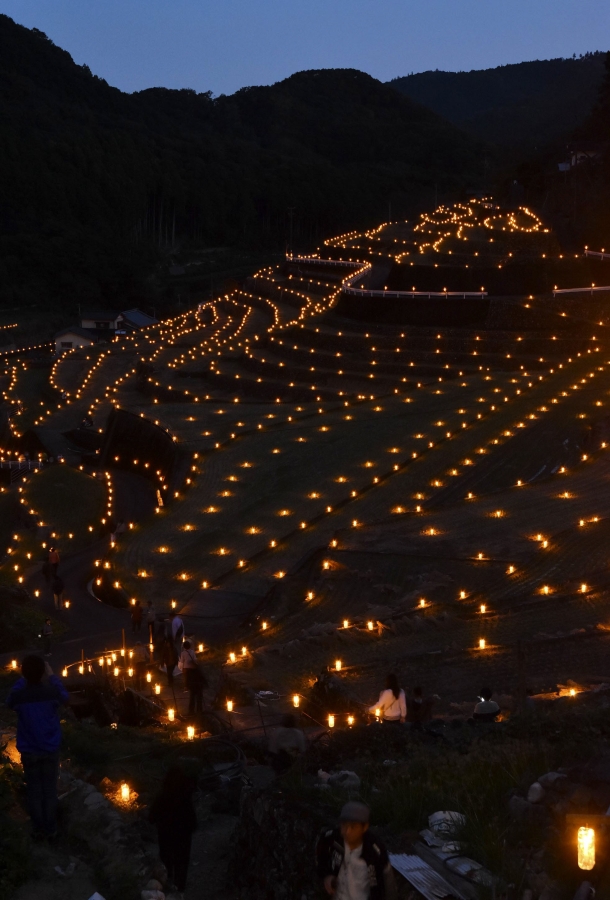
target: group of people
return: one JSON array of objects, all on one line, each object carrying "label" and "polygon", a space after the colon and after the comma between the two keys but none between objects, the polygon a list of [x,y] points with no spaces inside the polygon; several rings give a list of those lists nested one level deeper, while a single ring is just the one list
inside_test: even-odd
[{"label": "group of people", "polygon": [[[21,755],[33,841],[55,840],[58,833],[58,785],[61,736],[60,709],[70,703],[70,697],[61,678],[53,674],[51,668],[39,655],[24,656],[21,667],[21,676],[9,692],[6,705],[17,714],[17,749]],[[185,890],[192,835],[198,825],[192,798],[196,788],[196,779],[187,775],[176,765],[168,770],[160,791],[150,808],[149,819],[157,828],[160,857],[167,870],[170,887],[181,893]]]},{"label": "group of people", "polygon": [[[424,697],[422,688],[418,686],[414,687],[408,705],[405,692],[400,686],[397,677],[393,672],[387,675],[385,688],[380,694],[378,702],[368,708],[368,712],[376,716],[381,722],[398,723],[409,723],[414,726],[421,727],[432,719],[432,709],[436,697]],[[500,714],[500,707],[496,701],[492,699],[493,691],[488,687],[482,687],[472,715],[468,721],[472,724],[495,722]]]}]

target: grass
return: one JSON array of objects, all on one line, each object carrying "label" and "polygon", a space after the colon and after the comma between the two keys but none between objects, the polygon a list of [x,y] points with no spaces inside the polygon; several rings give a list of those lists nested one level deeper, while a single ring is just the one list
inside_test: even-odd
[{"label": "grass", "polygon": [[[76,550],[88,545],[98,534],[99,523],[105,508],[105,491],[103,483],[67,465],[53,465],[42,470],[30,479],[25,490],[25,497],[28,504],[34,510],[41,521],[48,525],[57,541],[63,546],[64,550]],[[89,532],[89,526],[93,526],[94,530]]]}]

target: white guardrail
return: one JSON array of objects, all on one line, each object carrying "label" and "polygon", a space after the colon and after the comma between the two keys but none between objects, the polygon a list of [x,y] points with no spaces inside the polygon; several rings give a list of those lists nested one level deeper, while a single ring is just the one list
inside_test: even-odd
[{"label": "white guardrail", "polygon": [[342,266],[359,269],[356,273],[342,281],[342,292],[350,296],[384,298],[413,298],[417,297],[436,298],[483,298],[488,296],[486,291],[469,292],[465,291],[390,291],[386,289],[382,290],[367,290],[361,287],[356,287],[355,283],[365,276],[372,268],[371,263],[357,262],[337,261],[329,259],[323,259],[316,257],[287,257],[288,261],[295,262],[312,263]]}]

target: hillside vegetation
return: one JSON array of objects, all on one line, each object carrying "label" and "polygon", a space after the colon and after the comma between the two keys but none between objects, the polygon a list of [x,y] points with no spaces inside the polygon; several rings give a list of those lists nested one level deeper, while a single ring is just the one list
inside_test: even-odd
[{"label": "hillside vegetation", "polygon": [[293,207],[295,244],[310,244],[328,233],[375,222],[386,216],[389,201],[396,215],[433,200],[435,193],[476,186],[482,167],[479,143],[426,109],[364,73],[346,69],[300,72],[273,86],[244,88],[231,96],[212,98],[210,93],[156,88],[129,95],[109,86],[51,42],[42,32],[18,26],[8,17],[0,15],[0,113],[3,123],[0,145],[0,307],[51,301],[76,309],[77,302],[138,302],[151,287],[145,281],[164,251],[189,243],[283,250],[289,233],[289,207]]},{"label": "hillside vegetation", "polygon": [[389,84],[413,100],[424,105],[474,136],[498,146],[531,150],[539,149],[552,142],[569,138],[572,131],[582,125],[591,111],[604,74],[604,54],[599,52],[587,54],[578,58],[538,60],[466,72],[428,71],[394,79]]}]

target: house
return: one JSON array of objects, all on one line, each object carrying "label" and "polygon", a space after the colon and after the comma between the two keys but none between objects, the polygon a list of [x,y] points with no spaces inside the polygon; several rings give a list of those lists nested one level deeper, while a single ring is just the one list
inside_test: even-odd
[{"label": "house", "polygon": [[73,326],[61,330],[54,335],[54,339],[57,353],[63,350],[74,348],[83,348],[91,346],[96,342],[96,336],[86,329],[78,326]]},{"label": "house", "polygon": [[147,327],[151,325],[157,324],[158,320],[136,308],[121,312],[122,323],[121,321],[120,327],[126,330],[136,330]]},{"label": "house", "polygon": [[81,327],[85,329],[90,329],[98,332],[111,331],[115,331],[120,325],[122,321],[122,317],[121,313],[109,311],[91,310],[86,310],[81,315]]}]

